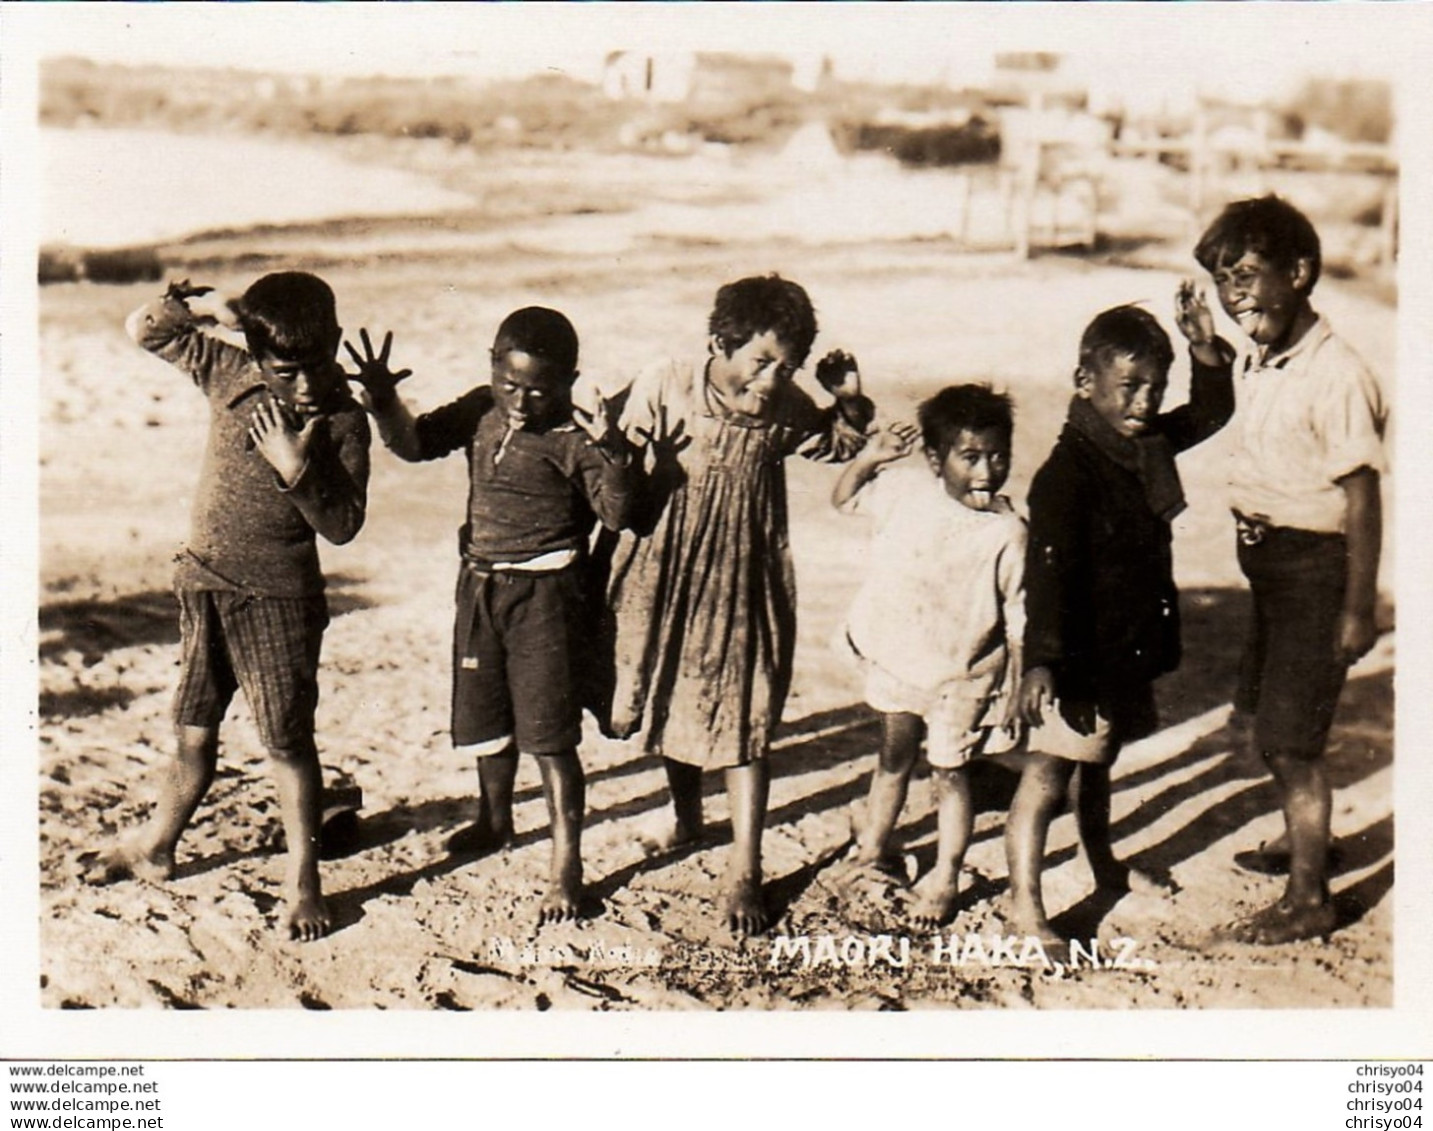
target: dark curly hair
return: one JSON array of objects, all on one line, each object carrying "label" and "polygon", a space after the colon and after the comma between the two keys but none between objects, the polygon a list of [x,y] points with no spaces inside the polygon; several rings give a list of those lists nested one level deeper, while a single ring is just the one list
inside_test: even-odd
[{"label": "dark curly hair", "polygon": [[925,447],[943,458],[956,442],[962,430],[983,431],[989,429],[999,429],[1008,443],[1013,434],[1013,405],[1010,396],[995,391],[988,384],[963,384],[945,388],[919,405],[917,417]]},{"label": "dark curly hair", "polygon": [[709,333],[718,339],[721,348],[728,357],[755,336],[770,331],[791,351],[793,363],[798,367],[804,364],[816,335],[817,325],[814,309],[806,291],[796,283],[773,275],[744,278],[724,285],[718,290],[709,322]]},{"label": "dark curly hair", "polygon": [[1310,279],[1304,294],[1311,292],[1321,273],[1321,245],[1317,232],[1306,216],[1293,205],[1273,194],[1265,196],[1237,201],[1226,206],[1203,234],[1194,251],[1195,258],[1211,275],[1219,267],[1236,261],[1249,252],[1255,253],[1282,270],[1292,269],[1300,259],[1310,262]]}]

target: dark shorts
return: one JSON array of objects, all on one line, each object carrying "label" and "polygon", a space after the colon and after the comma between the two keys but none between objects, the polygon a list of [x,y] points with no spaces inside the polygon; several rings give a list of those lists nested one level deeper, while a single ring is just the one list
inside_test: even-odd
[{"label": "dark shorts", "polygon": [[324,597],[292,598],[263,597],[234,592],[178,588],[181,636],[181,674],[173,705],[173,720],[180,726],[217,727],[222,721],[237,689],[241,688],[252,712],[261,741],[270,749],[301,749],[312,745],[318,693],[318,667],[323,635],[329,619]]},{"label": "dark shorts", "polygon": [[452,741],[456,747],[490,743],[510,735],[521,753],[537,755],[555,754],[575,749],[580,743],[584,686],[592,637],[584,563],[550,573],[486,572],[464,561],[457,583],[453,665]]},{"label": "dark shorts", "polygon": [[1269,526],[1255,546],[1240,542],[1237,555],[1254,597],[1252,625],[1242,662],[1235,707],[1254,719],[1254,739],[1260,751],[1314,760],[1322,755],[1347,669],[1335,653],[1346,583],[1346,542],[1342,536]]}]

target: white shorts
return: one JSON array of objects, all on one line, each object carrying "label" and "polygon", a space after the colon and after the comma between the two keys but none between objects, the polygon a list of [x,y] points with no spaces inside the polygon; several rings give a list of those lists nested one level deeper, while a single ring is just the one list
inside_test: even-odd
[{"label": "white shorts", "polygon": [[955,681],[930,689],[918,688],[899,679],[873,662],[862,658],[862,666],[865,671],[865,700],[874,710],[884,713],[908,713],[920,716],[926,724],[926,751],[929,764],[938,769],[959,769],[977,756],[1007,753],[1018,745],[1022,736],[1018,725],[1008,727],[992,724],[987,720],[1005,713],[1004,698],[972,697],[968,685]]}]

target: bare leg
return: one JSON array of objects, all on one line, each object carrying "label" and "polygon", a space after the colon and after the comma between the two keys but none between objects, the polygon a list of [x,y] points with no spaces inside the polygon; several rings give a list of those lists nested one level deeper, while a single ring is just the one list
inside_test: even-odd
[{"label": "bare leg", "polygon": [[131,877],[150,880],[166,880],[173,875],[178,841],[212,782],[217,761],[218,731],[216,727],[181,726],[176,729],[176,752],[158,772],[159,796],[154,810],[144,828],[109,851],[85,862],[83,877],[90,883],[105,884]]},{"label": "bare leg", "polygon": [[704,825],[702,798],[702,768],[664,757],[663,762],[672,802],[674,822],[669,831],[659,836],[643,835],[642,846],[649,857],[656,857],[698,842],[703,837]]},{"label": "bare leg", "polygon": [[858,838],[854,864],[896,874],[904,881],[904,868],[899,860],[892,860],[891,837],[907,798],[910,778],[917,758],[924,725],[920,716],[908,713],[882,713],[882,744],[877,765],[871,776],[865,821]]},{"label": "bare leg", "polygon": [[938,928],[951,917],[957,901],[960,871],[973,828],[974,815],[968,774],[962,769],[935,768],[933,772],[937,796],[938,847],[936,865],[919,886],[921,898],[912,915],[917,926],[928,929]]},{"label": "bare leg", "polygon": [[1327,935],[1336,924],[1336,914],[1329,897],[1327,884],[1330,835],[1331,789],[1322,760],[1309,760],[1281,753],[1272,753],[1266,756],[1281,793],[1290,853],[1290,871],[1285,893],[1279,901],[1233,924],[1225,931],[1233,939],[1265,945],[1274,945]]},{"label": "bare leg", "polygon": [[290,939],[312,941],[328,933],[333,923],[322,896],[319,868],[322,779],[316,750],[311,742],[305,746],[292,748],[270,748],[287,846],[285,894],[288,905],[287,927]]},{"label": "bare leg", "polygon": [[732,820],[733,842],[728,870],[725,912],[728,925],[732,932],[739,935],[762,934],[767,928],[767,918],[762,895],[761,839],[764,826],[769,790],[769,768],[764,758],[724,771]]},{"label": "bare leg", "polygon": [[1063,947],[1065,942],[1050,925],[1043,902],[1041,874],[1049,826],[1065,796],[1074,765],[1071,761],[1037,753],[1030,753],[1018,784],[1007,823],[1005,840],[1016,929],[1020,933],[1037,937],[1045,944]]},{"label": "bare leg", "polygon": [[539,924],[576,919],[579,913],[582,894],[581,836],[585,811],[585,776],[575,749],[555,754],[537,756],[548,810],[552,837],[550,887],[542,901],[539,913]]},{"label": "bare leg", "polygon": [[502,849],[510,843],[513,834],[512,817],[514,788],[518,765],[518,755],[515,749],[510,748],[505,752],[477,757],[480,790],[479,813],[474,822],[451,837],[447,844],[450,853],[459,856],[481,856]]},{"label": "bare leg", "polygon": [[[1081,763],[1078,767],[1072,780],[1072,807],[1075,812],[1080,841],[1098,889],[1114,892],[1169,893],[1167,885],[1117,859],[1113,852],[1111,836],[1111,801],[1110,764]],[[1111,750],[1111,760],[1117,751]]]}]

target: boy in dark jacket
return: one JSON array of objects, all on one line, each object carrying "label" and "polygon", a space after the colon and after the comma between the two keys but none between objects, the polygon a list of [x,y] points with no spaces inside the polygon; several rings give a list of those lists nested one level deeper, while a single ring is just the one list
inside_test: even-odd
[{"label": "boy in dark jacket", "polygon": [[1006,836],[1016,929],[1060,951],[1065,943],[1050,926],[1043,904],[1040,872],[1048,828],[1064,797],[1077,765],[1076,813],[1081,842],[1098,887],[1127,892],[1142,879],[1113,856],[1110,835],[1110,768],[1122,745],[1154,731],[1153,680],[1179,665],[1179,610],[1173,576],[1171,520],[1186,506],[1173,457],[1217,432],[1233,412],[1231,349],[1216,338],[1208,308],[1187,282],[1178,294],[1178,322],[1191,343],[1192,378],[1190,403],[1168,413],[1159,413],[1174,355],[1169,337],[1150,312],[1127,305],[1098,314],[1083,333],[1067,425],[1032,483],[1026,580],[1027,604],[1021,713],[1032,728],[1030,751],[1011,809]]}]

